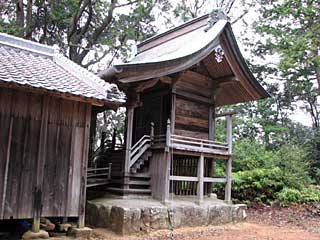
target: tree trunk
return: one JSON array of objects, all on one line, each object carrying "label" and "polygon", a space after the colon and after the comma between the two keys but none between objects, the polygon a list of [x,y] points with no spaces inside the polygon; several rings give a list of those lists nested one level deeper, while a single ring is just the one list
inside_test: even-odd
[{"label": "tree trunk", "polygon": [[33,0],[28,0],[27,3],[26,21],[26,29],[25,38],[27,39],[31,39],[32,37],[32,33],[33,29],[32,24],[32,10]]},{"label": "tree trunk", "polygon": [[16,21],[17,25],[19,28],[19,34],[17,34],[21,37],[24,37],[24,18],[25,20],[24,11],[23,0],[16,0]]}]

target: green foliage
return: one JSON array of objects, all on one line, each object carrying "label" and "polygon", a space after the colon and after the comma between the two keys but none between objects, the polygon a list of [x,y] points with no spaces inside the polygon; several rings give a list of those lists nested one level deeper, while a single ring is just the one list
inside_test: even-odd
[{"label": "green foliage", "polygon": [[320,21],[320,6],[318,1],[310,0],[286,0],[282,1],[278,0],[276,1],[262,1],[260,11],[262,16],[256,24],[256,29],[259,34],[264,37],[264,40],[257,44],[257,51],[254,53],[267,59],[267,54],[274,58],[279,58],[280,62],[275,65],[278,70],[277,78],[282,80],[283,90],[277,94],[277,98],[282,98],[291,104],[299,100],[304,104],[304,110],[310,114],[314,127],[318,128],[320,123],[319,114],[319,104],[317,98],[320,87],[320,56],[319,52],[320,38],[319,39],[320,31],[319,27]]},{"label": "green foliage", "polygon": [[89,0],[84,1],[72,0],[44,1],[42,0],[30,1],[4,1],[0,2],[0,31],[5,32],[50,45],[58,45],[61,51],[73,61],[86,67],[90,66],[97,63],[103,59],[109,62],[119,58],[127,58],[131,50],[131,43],[140,41],[155,33],[156,29],[154,22],[154,10],[158,5],[167,4],[153,0],[132,1],[102,0],[93,1]]},{"label": "green foliage", "polygon": [[299,147],[292,145],[283,145],[277,153],[279,157],[275,159],[275,164],[282,169],[283,182],[286,186],[290,188],[301,189],[305,186],[311,183],[311,180],[308,174],[309,164],[306,159],[306,155],[305,150]]},{"label": "green foliage", "polygon": [[275,157],[273,152],[266,150],[265,145],[261,144],[256,141],[248,139],[242,139],[244,140],[237,141],[234,146],[234,150],[233,167],[234,171],[243,171],[252,170],[256,168],[260,168],[264,167],[268,168],[274,166],[273,161]]},{"label": "green foliage", "polygon": [[281,205],[285,206],[291,203],[300,203],[319,202],[320,200],[320,190],[314,186],[308,186],[310,187],[303,188],[301,191],[293,188],[287,188],[287,187],[283,189],[278,193],[277,194],[277,199],[280,203]]},{"label": "green foliage", "polygon": [[280,191],[284,186],[282,177],[281,173],[283,172],[278,168],[268,169],[258,168],[258,169],[236,172],[238,173],[233,174],[232,191],[233,197],[241,201],[259,201],[266,202],[275,198],[274,193]]},{"label": "green foliage", "polygon": [[[309,165],[305,149],[294,145],[283,145],[278,149],[272,150],[268,150],[265,145],[253,140],[243,139],[236,142],[234,147],[233,176],[232,190],[233,198],[242,201],[260,201],[268,203],[276,199],[279,192],[286,188],[294,189],[298,191],[302,190],[311,183],[308,170],[309,170]],[[219,191],[222,192],[221,188]]]},{"label": "green foliage", "polygon": [[288,187],[284,188],[278,193],[277,194],[277,198],[280,202],[283,205],[287,205],[289,203],[296,203],[301,201],[302,197],[301,192],[299,190],[291,188],[286,188]]}]

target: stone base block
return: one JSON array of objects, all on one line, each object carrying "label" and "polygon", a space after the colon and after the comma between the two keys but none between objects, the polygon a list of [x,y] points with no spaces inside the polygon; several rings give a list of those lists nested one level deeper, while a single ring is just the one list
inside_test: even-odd
[{"label": "stone base block", "polygon": [[87,227],[83,227],[85,228],[71,228],[68,233],[68,236],[70,236],[80,240],[90,240],[92,235],[92,229]]},{"label": "stone base block", "polygon": [[28,231],[23,234],[22,238],[23,240],[40,239],[49,239],[49,235],[48,232],[44,231],[45,230],[40,230],[40,231],[36,233],[31,231]]},{"label": "stone base block", "polygon": [[[225,224],[226,223],[242,221],[246,218],[246,205],[241,204],[237,205],[227,204],[222,201],[205,201],[204,204],[198,205],[193,202],[187,201],[172,202],[165,205],[158,202],[143,200],[120,200],[101,202],[103,201],[96,202],[92,201],[88,202],[86,209],[87,210],[86,219],[88,224],[97,227],[104,228],[108,228],[121,235],[135,234],[141,232],[148,232],[161,229],[170,229],[170,223],[172,223],[174,228],[200,226]],[[169,212],[174,212],[169,218]]]}]

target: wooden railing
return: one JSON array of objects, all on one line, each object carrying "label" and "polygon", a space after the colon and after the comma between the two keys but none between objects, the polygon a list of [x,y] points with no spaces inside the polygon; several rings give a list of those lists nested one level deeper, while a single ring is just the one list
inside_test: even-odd
[{"label": "wooden railing", "polygon": [[[203,202],[204,188],[204,183],[225,183],[225,200],[230,203],[231,201],[231,183],[232,157],[231,159],[232,151],[232,113],[227,113],[223,114],[217,114],[216,117],[226,117],[226,128],[227,142],[220,142],[177,135],[171,133],[171,127],[170,120],[168,120],[167,125],[167,132],[165,136],[165,144],[166,149],[179,150],[186,152],[198,152],[199,156],[197,170],[197,176],[180,176],[170,175],[169,177],[170,181],[195,182],[197,183],[197,193],[199,202]],[[226,176],[217,178],[218,177],[204,177],[204,154],[207,153],[217,155],[222,155],[226,156]],[[159,139],[158,142],[164,141],[164,136],[159,137],[155,136],[155,139]]]},{"label": "wooden railing", "polygon": [[108,184],[111,178],[111,168],[112,164],[110,162],[108,166],[109,167],[93,168],[88,168],[87,171],[87,186],[88,188],[91,187],[104,185]]},{"label": "wooden railing", "polygon": [[186,151],[198,152],[202,153],[215,154],[227,155],[228,153],[229,148],[227,143],[223,143],[214,141],[195,138],[172,134],[170,139],[169,146],[171,148]]},{"label": "wooden railing", "polygon": [[129,168],[133,166],[136,161],[144,154],[146,150],[150,148],[151,144],[151,138],[149,135],[145,135],[131,148],[130,153],[130,157]]},{"label": "wooden railing", "polygon": [[132,167],[147,150],[151,147],[154,137],[154,124],[152,121],[151,126],[150,135],[146,135],[142,136],[138,142],[133,146],[130,148],[129,155],[129,159],[128,170]]},{"label": "wooden railing", "polygon": [[196,138],[174,134],[171,133],[171,124],[168,118],[167,125],[167,129],[166,134],[160,135],[155,135],[153,142],[153,147],[165,147],[169,152],[169,149],[178,150],[189,152],[194,152],[216,155],[220,155],[228,157],[232,152],[232,126],[231,117],[228,115],[222,115],[227,117],[227,141],[225,142],[214,141],[205,139]]}]

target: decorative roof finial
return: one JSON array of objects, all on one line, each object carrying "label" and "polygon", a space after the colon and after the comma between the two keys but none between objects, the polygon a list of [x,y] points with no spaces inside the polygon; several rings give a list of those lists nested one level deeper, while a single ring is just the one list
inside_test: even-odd
[{"label": "decorative roof finial", "polygon": [[206,27],[204,31],[207,32],[210,28],[214,26],[214,24],[220,20],[224,20],[229,21],[229,17],[227,15],[224,11],[223,9],[214,9],[209,15],[210,18],[208,22],[208,26]]}]

